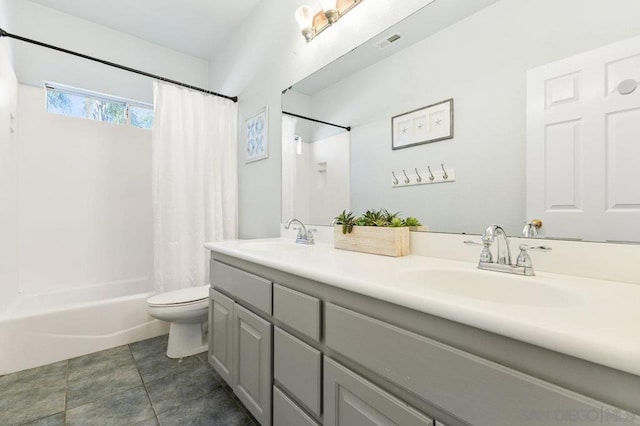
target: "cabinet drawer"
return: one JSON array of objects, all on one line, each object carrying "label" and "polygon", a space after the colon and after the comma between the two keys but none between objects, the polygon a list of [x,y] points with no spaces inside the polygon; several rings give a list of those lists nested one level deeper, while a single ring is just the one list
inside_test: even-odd
[{"label": "cabinet drawer", "polygon": [[325,407],[324,426],[350,426],[391,425],[422,426],[432,426],[434,421],[345,367],[330,359],[325,357],[324,366],[324,395]]},{"label": "cabinet drawer", "polygon": [[272,283],[265,279],[238,269],[215,260],[210,261],[210,283],[212,287],[223,289],[230,294],[244,301],[258,309],[270,315],[272,314]]},{"label": "cabinet drawer", "polygon": [[282,286],[274,283],[273,288],[273,316],[288,326],[294,329],[318,342],[320,341],[321,305],[319,299]]},{"label": "cabinet drawer", "polygon": [[[325,337],[327,346],[419,396],[471,424],[492,426],[535,425],[560,423],[564,425],[582,424],[581,415],[616,413],[616,409],[586,397],[535,378],[370,317],[327,303]],[[604,419],[606,425],[628,424],[628,417],[623,415]],[[327,372],[325,367],[325,388]]]},{"label": "cabinet drawer", "polygon": [[318,423],[310,417],[278,388],[274,386],[273,389],[273,426],[318,426]]},{"label": "cabinet drawer", "polygon": [[321,412],[321,364],[322,356],[320,352],[279,328],[274,327],[274,379],[309,410],[313,414],[320,416]]}]

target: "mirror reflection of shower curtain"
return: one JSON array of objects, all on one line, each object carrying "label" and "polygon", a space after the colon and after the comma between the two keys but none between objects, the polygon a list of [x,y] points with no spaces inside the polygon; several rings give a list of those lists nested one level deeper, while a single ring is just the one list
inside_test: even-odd
[{"label": "mirror reflection of shower curtain", "polygon": [[282,117],[282,217],[283,221],[295,216],[295,207],[296,163],[297,159],[295,133],[298,119],[284,115]]}]

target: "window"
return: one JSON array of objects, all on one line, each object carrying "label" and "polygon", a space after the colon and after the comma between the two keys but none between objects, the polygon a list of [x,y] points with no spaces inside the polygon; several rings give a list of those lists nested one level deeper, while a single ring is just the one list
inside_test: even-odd
[{"label": "window", "polygon": [[152,127],[154,111],[151,105],[138,102],[131,101],[61,85],[46,84],[47,96],[46,108],[48,112],[87,119],[148,129]]}]

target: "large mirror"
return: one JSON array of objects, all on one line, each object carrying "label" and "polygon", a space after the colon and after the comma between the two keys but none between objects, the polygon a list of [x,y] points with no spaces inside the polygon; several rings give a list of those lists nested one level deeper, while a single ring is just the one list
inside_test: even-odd
[{"label": "large mirror", "polygon": [[[282,111],[348,127],[352,131],[283,114],[283,221],[295,215],[306,223],[326,225],[344,208],[359,214],[370,208],[383,208],[419,218],[433,232],[479,234],[491,223],[501,224],[510,235],[519,235],[532,219],[542,219],[539,237],[614,242],[640,242],[640,89],[640,29],[640,3],[636,0],[535,0],[437,0],[346,55],[283,92]],[[453,138],[419,137],[403,146],[396,133],[403,131],[418,132],[419,125],[435,125],[429,114],[444,111],[426,107],[452,98]],[[436,180],[427,184],[430,168]],[[443,181],[443,166],[451,178]]]}]

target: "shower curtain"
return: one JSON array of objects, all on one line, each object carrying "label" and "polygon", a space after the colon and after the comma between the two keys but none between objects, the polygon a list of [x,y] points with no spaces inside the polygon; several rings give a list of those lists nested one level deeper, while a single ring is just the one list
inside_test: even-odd
[{"label": "shower curtain", "polygon": [[282,219],[285,220],[294,217],[295,188],[296,176],[296,160],[297,162],[295,134],[297,119],[283,114],[282,119]]},{"label": "shower curtain", "polygon": [[154,279],[156,291],[161,292],[208,284],[208,252],[203,246],[204,242],[235,238],[237,234],[237,104],[227,99],[160,82],[154,82],[154,120],[152,132],[152,178],[154,227]]}]

